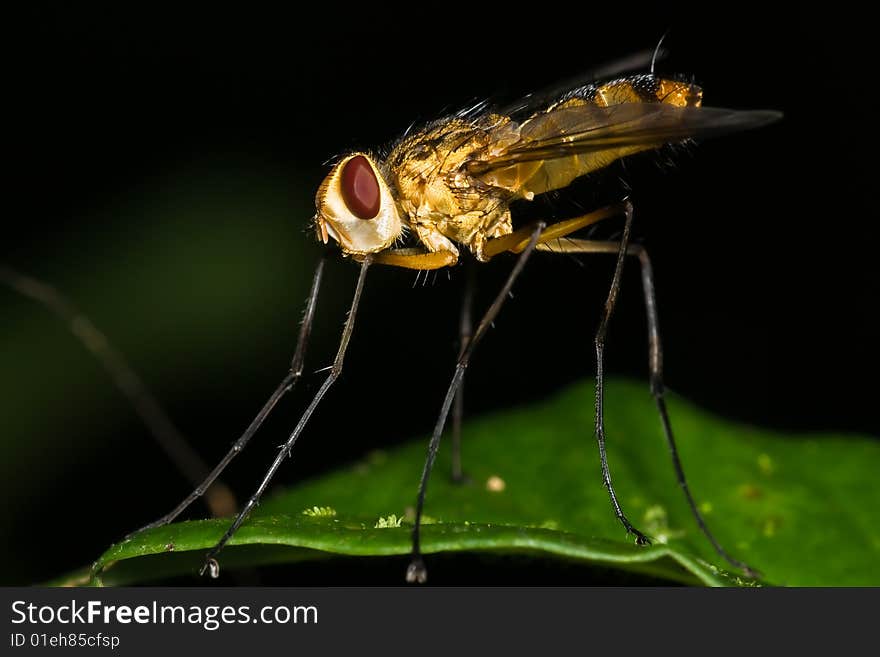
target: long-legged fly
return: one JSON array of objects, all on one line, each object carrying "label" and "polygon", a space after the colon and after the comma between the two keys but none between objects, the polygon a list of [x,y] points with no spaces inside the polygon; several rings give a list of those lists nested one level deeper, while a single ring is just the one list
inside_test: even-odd
[{"label": "long-legged fly", "polygon": [[[634,209],[629,199],[563,221],[541,220],[517,228],[512,223],[511,204],[570,186],[573,181],[633,154],[688,140],[760,127],[781,117],[779,112],[766,110],[743,111],[702,106],[702,89],[692,83],[655,75],[652,60],[650,72],[585,84],[574,84],[560,93],[530,96],[503,111],[483,103],[410,131],[384,151],[348,153],[337,161],[317,191],[314,227],[320,242],[335,242],[343,256],[360,264],[359,277],[335,359],[324,380],[255,491],[208,554],[201,572],[219,573],[218,554],[251,513],[303,431],[316,408],[341,373],[369,268],[375,264],[424,271],[457,266],[466,251],[480,264],[502,254],[519,254],[503,286],[473,330],[468,301],[461,316],[461,350],[430,441],[418,489],[407,582],[425,582],[427,573],[420,551],[420,529],[427,485],[450,409],[455,408],[453,436],[457,438],[461,417],[460,391],[471,356],[491,325],[532,253],[613,254],[617,261],[594,341],[596,358],[595,431],[603,479],[616,517],[641,546],[651,540],[628,519],[615,493],[606,454],[606,434],[603,415],[604,349],[607,327],[615,307],[625,263],[630,256],[639,261],[648,324],[650,384],[679,483],[699,527],[721,557],[749,575],[756,572],[727,552],[709,530],[687,485],[664,399],[661,347],[651,262],[644,247],[630,242]],[[199,486],[172,511],[146,527],[166,525],[203,494],[252,437],[275,406],[300,378],[323,272],[323,260],[317,265],[291,368],[245,432]],[[571,237],[577,232],[613,217],[624,217],[622,236],[614,242]],[[461,474],[456,438],[454,468]]]}]

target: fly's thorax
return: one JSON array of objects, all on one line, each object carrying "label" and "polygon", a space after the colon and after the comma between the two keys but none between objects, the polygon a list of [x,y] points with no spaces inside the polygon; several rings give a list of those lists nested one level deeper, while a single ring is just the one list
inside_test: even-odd
[{"label": "fly's thorax", "polygon": [[503,190],[488,186],[468,175],[463,166],[475,151],[486,148],[488,135],[486,128],[462,120],[454,119],[409,136],[395,147],[387,161],[398,195],[398,200],[405,217],[427,248],[433,250],[432,245],[441,244],[445,241],[423,237],[433,233],[467,246],[477,252],[485,239],[509,233],[510,227],[508,204],[510,195]]},{"label": "fly's thorax", "polygon": [[317,212],[315,221],[318,238],[326,243],[331,236],[345,253],[361,255],[378,252],[391,246],[403,232],[403,226],[394,196],[382,170],[373,157],[363,153],[352,153],[339,161],[321,184],[316,195]]}]

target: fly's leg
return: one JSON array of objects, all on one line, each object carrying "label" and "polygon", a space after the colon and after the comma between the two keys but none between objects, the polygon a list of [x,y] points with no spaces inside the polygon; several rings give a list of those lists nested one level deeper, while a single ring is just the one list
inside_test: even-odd
[{"label": "fly's leg", "polygon": [[594,341],[596,357],[595,425],[595,434],[599,450],[603,482],[608,492],[616,515],[628,533],[634,536],[638,545],[647,545],[651,542],[646,535],[632,525],[623,512],[613,487],[607,460],[604,418],[604,350],[608,324],[613,313],[619,293],[623,269],[631,230],[633,214],[632,204],[627,200],[623,207],[626,218],[622,237],[619,244],[616,263],[612,281]]},{"label": "fly's leg", "polygon": [[[201,481],[208,471],[208,467],[188,442],[143,381],[120,352],[112,345],[104,334],[68,299],[52,286],[0,264],[0,282],[22,295],[40,303],[63,321],[71,332],[102,366],[118,389],[129,402],[158,443],[182,474],[194,485]],[[224,483],[212,479],[210,487],[205,490],[206,503],[213,516],[219,517],[234,513],[236,506],[235,496]]]},{"label": "fly's leg", "polygon": [[[456,483],[466,483],[467,479],[462,470],[461,441],[461,428],[464,411],[464,384],[463,380],[455,396],[452,412],[453,416],[452,439],[452,480]],[[474,290],[475,269],[473,261],[468,261],[459,325],[459,353],[466,349],[471,339],[473,330],[472,313]]]},{"label": "fly's leg", "polygon": [[223,458],[197,487],[180,503],[172,511],[137,531],[169,524],[178,517],[181,513],[204,494],[229,464],[244,448],[283,396],[291,390],[302,374],[305,353],[312,326],[325,261],[323,257],[317,265],[314,275],[290,369],[274,392],[242,435],[233,445]]},{"label": "fly's leg", "polygon": [[[691,511],[700,529],[713,546],[717,553],[729,563],[751,577],[756,577],[760,574],[743,562],[731,556],[723,547],[710,531],[691,493],[678,452],[665,400],[665,389],[663,381],[663,362],[652,267],[649,256],[645,248],[640,245],[635,244],[627,246],[627,255],[639,258],[647,322],[649,353],[650,387],[658,409],[664,433],[679,485],[684,493]],[[549,250],[556,253],[618,253],[620,247],[619,243],[573,239],[567,239],[553,245],[539,245],[538,250]]]},{"label": "fly's leg", "polygon": [[[618,256],[611,285],[594,341],[597,363],[595,406],[595,434],[599,450],[603,481],[608,492],[616,515],[625,528],[627,532],[635,536],[637,544],[642,545],[650,544],[648,537],[632,525],[623,512],[613,487],[607,460],[604,420],[604,349],[608,323],[613,313],[619,292],[622,273],[631,228],[633,212],[631,203],[627,200],[620,204],[615,204],[575,218],[553,224],[539,235],[537,249],[558,251],[547,244],[556,241],[562,242],[561,238],[575,231],[608,218],[624,214],[626,218],[623,235],[620,243],[616,245]],[[482,252],[489,257],[506,250],[519,253],[523,248],[525,235],[522,229],[511,234],[488,242]]]},{"label": "fly's leg", "polygon": [[420,529],[427,484],[436,456],[444,427],[456,394],[462,382],[472,353],[497,316],[513,285],[536,246],[540,235],[546,225],[542,222],[533,226],[531,236],[501,290],[481,320],[472,338],[462,350],[457,360],[455,371],[443,402],[439,416],[434,428],[420,482],[416,507],[415,522],[412,535],[412,551],[411,560],[406,573],[406,580],[410,583],[424,583],[427,579],[427,572],[420,551]]},{"label": "fly's leg", "polygon": [[219,566],[216,560],[217,555],[233,536],[259,502],[284,459],[290,456],[297,440],[311,416],[329,389],[342,372],[344,358],[354,327],[358,307],[363,291],[367,271],[372,261],[372,255],[367,255],[362,259],[360,273],[353,299],[343,331],[337,353],[328,375],[301,417],[294,429],[270,466],[257,489],[244,506],[218,542],[207,554],[204,564],[199,573],[203,575],[208,571],[215,579],[219,574]]},{"label": "fly's leg", "polygon": [[[539,237],[538,244],[550,242],[609,218],[622,215],[625,210],[624,205],[617,203],[577,217],[554,223],[546,228]],[[529,243],[532,233],[532,226],[526,226],[507,235],[489,240],[485,244],[482,251],[484,258],[488,259],[504,252],[521,253]]]},{"label": "fly's leg", "polygon": [[[455,265],[458,260],[458,253],[450,251],[441,251],[431,252],[416,248],[408,249],[389,249],[372,255],[372,263],[424,271],[433,270]],[[354,255],[353,260],[363,262],[366,256]]]}]

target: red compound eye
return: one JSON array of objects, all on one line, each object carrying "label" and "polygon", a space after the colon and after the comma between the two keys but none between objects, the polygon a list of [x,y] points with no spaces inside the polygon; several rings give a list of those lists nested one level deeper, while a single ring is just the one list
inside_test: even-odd
[{"label": "red compound eye", "polygon": [[381,197],[379,184],[370,164],[365,156],[359,155],[352,158],[345,164],[341,174],[341,191],[344,202],[350,211],[357,217],[364,220],[373,219],[379,211]]}]

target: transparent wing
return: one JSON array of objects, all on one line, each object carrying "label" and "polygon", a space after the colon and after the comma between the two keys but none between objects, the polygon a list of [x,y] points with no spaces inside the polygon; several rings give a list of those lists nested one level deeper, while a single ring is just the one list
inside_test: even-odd
[{"label": "transparent wing", "polygon": [[746,111],[707,107],[681,107],[660,103],[626,103],[602,108],[591,104],[564,106],[535,116],[514,127],[507,124],[498,144],[474,155],[466,165],[468,173],[475,175],[524,163],[550,160],[594,153],[607,155],[603,160],[613,160],[636,149],[641,150],[698,137],[703,138],[760,127],[781,118],[781,112],[769,110],[752,110]]}]

